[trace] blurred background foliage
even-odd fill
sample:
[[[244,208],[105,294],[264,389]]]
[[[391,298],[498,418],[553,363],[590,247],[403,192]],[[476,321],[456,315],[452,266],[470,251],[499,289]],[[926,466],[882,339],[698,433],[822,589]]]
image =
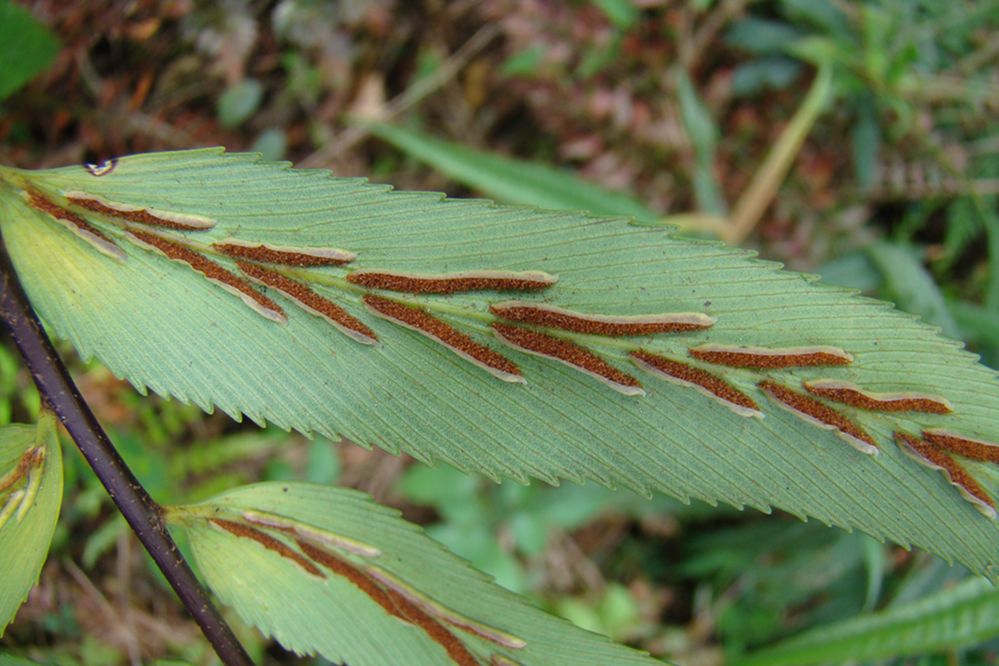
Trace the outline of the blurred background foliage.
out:
[[[644,224],[677,224],[688,234],[720,238],[757,249],[762,256],[893,301],[967,343],[995,368],[999,358],[999,4],[994,0],[574,0],[419,0],[295,0],[0,2],[0,41],[7,45],[0,80],[0,162],[33,168],[93,161],[124,153],[218,145],[415,189],[634,217]],[[676,663],[693,665],[841,663],[852,657],[888,664],[991,664],[999,653],[999,595],[928,555],[789,518],[613,492],[598,487],[501,485],[350,445],[242,424],[155,396],[142,396],[95,364],[71,361],[83,392],[142,481],[160,502],[191,501],[251,480],[291,478],[359,487],[399,509],[460,555],[553,612]],[[155,573],[86,466],[69,446],[63,518],[41,580],[0,647],[42,661],[71,664],[211,663],[214,658]],[[0,350],[0,423],[33,419],[39,399],[7,342]],[[240,633],[262,663],[323,663],[289,655],[241,626]]]

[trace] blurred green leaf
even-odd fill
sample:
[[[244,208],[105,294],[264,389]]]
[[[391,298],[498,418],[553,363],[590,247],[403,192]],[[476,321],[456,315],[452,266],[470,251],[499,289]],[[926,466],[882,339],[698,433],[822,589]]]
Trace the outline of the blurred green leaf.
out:
[[[129,532],[129,527],[121,513],[117,513],[103,522],[98,528],[90,532],[86,540],[81,558],[81,563],[84,569],[92,569],[100,557],[111,549],[120,537]]]
[[[966,301],[956,300],[947,300],[947,306],[949,311],[962,331],[962,338],[984,342],[994,346],[999,346],[999,311]]]
[[[246,78],[238,83],[226,89],[218,100],[218,116],[219,122],[223,127],[231,129],[240,125],[258,109],[263,98],[264,88],[261,82],[252,78]]]
[[[500,68],[500,72],[505,76],[510,77],[526,77],[535,74],[543,59],[544,55],[544,49],[538,45],[522,50],[512,54],[504,61]]]
[[[733,666],[805,666],[809,664],[831,663],[901,657],[936,651],[952,650],[999,636],[999,590],[983,579],[972,578],[954,588],[940,592],[910,604],[860,616],[807,631],[775,646],[732,661]]]
[[[718,138],[718,130],[709,110],[699,98],[687,73],[678,66],[675,70],[677,90],[682,120],[695,151],[696,159],[693,181],[695,194],[699,209],[708,213],[721,216],[726,213],[726,206],[714,173],[715,152]]]
[[[872,292],[879,288],[884,282],[883,276],[864,252],[854,251],[831,260],[818,268],[817,272],[822,278],[827,283],[855,289],[865,292]]]
[[[944,334],[954,339],[960,339],[960,332],[949,311],[937,284],[923,266],[919,258],[919,253],[912,248],[900,246],[886,242],[879,242],[867,248],[867,253],[872,262],[882,274],[891,297],[901,309],[920,316],[926,322],[940,327]]]
[[[38,666],[38,662],[32,661],[28,659],[10,654],[6,652],[0,652],[0,666]]]
[[[371,132],[417,160],[427,163],[456,181],[477,189],[500,202],[529,205],[553,209],[587,211],[597,215],[632,216],[641,221],[656,221],[660,216],[629,195],[604,189],[580,179],[569,172],[538,163],[526,162],[471,149],[462,145],[433,138],[419,132],[392,125],[378,123],[368,126]]]
[[[633,1],[634,0],[592,0],[593,4],[599,7],[604,13],[615,27],[621,30],[626,30],[633,26],[638,17],[639,13]]]
[[[0,0],[0,64],[0,100],[4,99],[51,65],[62,45],[54,34],[36,20],[27,9],[7,0]]]
[[[853,166],[859,188],[865,191],[871,189],[877,181],[878,171],[878,159],[881,142],[881,132],[874,102],[868,95],[857,101],[858,115],[851,132]]]
[[[273,127],[267,129],[258,136],[252,145],[251,150],[260,153],[264,159],[272,161],[278,161],[284,159],[287,148],[286,141],[286,135],[283,129]]]
[[[749,16],[734,22],[727,32],[724,41],[730,47],[747,51],[758,55],[783,53],[787,45],[801,37],[803,33],[794,27],[784,22]]]
[[[788,87],[799,78],[803,70],[802,63],[784,56],[777,55],[758,58],[751,60],[736,67],[732,76],[732,94],[739,97],[755,95],[768,89],[780,90]]]
[[[320,438],[308,442],[308,456],[306,466],[306,480],[314,483],[327,484],[335,482],[340,473],[340,460],[335,447],[328,439]]]
[[[817,2],[813,0],[781,0],[783,11],[797,23],[809,24],[824,31],[829,34],[844,38],[851,35],[851,28],[849,19],[842,9],[835,3],[827,2]]]

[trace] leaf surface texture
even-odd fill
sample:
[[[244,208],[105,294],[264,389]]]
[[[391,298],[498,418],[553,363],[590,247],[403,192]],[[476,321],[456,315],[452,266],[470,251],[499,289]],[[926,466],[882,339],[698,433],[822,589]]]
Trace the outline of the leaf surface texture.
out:
[[[999,554],[998,524],[981,514],[938,472],[916,463],[895,444],[892,433],[940,428],[986,442],[999,442],[999,382],[957,343],[886,305],[793,273],[717,243],[677,239],[664,229],[632,225],[627,220],[445,199],[433,193],[391,192],[390,188],[211,149],[123,157],[111,168],[0,172],[3,237],[34,305],[55,333],[136,385],[235,416],[380,447],[498,478],[586,481],[768,510],[773,506],[906,545],[914,544],[994,578]],[[346,264],[308,267],[263,265],[307,286],[375,334],[378,344],[307,310],[274,286],[254,288],[283,312],[285,324],[269,318],[195,269],[125,235],[128,226],[161,235],[241,277],[236,259],[212,250],[216,243],[345,252]],[[803,396],[805,381],[845,382],[873,395],[915,393],[939,398],[953,409],[945,414],[881,411],[825,402],[870,438],[880,455],[864,455],[836,433],[784,408],[778,385]],[[554,283],[536,290],[407,294],[354,284],[355,273],[429,276],[527,275]],[[491,308],[510,300],[544,310],[549,320],[564,311],[603,319],[598,335],[505,319],[534,350],[505,343],[490,328],[498,320]],[[488,366],[489,357],[467,346],[461,355],[432,335],[370,309],[387,298],[444,323],[471,341],[514,362],[520,375]],[[678,385],[635,363],[629,354],[641,350],[708,372],[758,406],[737,411],[722,389]],[[824,365],[729,367],[723,350],[744,348],[822,355]],[[113,243],[124,260],[86,240],[26,197],[27,190],[79,216]],[[621,336],[615,325],[666,314],[683,314],[695,328],[675,333]],[[552,339],[574,345],[630,379],[594,377],[606,370],[572,366],[573,347],[552,358]],[[195,231],[165,229],[129,222],[121,211],[139,209],[203,226]],[[956,458],[993,502],[999,483],[994,464]],[[86,201],[119,207],[111,216]],[[709,350],[695,359],[689,349]]]

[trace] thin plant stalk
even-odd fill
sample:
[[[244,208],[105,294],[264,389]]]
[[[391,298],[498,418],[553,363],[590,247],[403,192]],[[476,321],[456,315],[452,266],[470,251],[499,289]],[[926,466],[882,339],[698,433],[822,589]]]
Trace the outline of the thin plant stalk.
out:
[[[167,530],[162,518],[162,509],[149,495],[122,459],[78,390],[31,307],[0,237],[0,315],[34,380],[43,399],[61,421],[116,505],[203,632],[223,663],[229,666],[249,666],[253,663],[200,584]]]

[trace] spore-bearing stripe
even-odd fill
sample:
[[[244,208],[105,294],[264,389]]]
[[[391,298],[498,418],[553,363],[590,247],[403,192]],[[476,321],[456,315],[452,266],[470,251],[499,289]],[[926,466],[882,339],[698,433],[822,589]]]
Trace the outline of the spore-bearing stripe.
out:
[[[775,369],[795,367],[836,366],[849,365],[854,357],[839,348],[828,346],[773,348],[742,346],[733,346],[717,344],[706,344],[688,349],[689,354],[696,359],[725,366],[759,369]]]
[[[127,233],[128,237],[141,246],[155,248],[171,259],[188,265],[225,290],[237,296],[257,313],[273,321],[283,323],[287,320],[284,311],[272,300],[255,289],[246,281],[198,253],[179,244],[152,233],[131,228]]]
[[[365,569],[365,573],[383,586],[401,595],[411,602],[424,610],[436,619],[456,628],[503,647],[514,649],[522,649],[527,646],[527,642],[520,638],[511,634],[483,624],[461,615],[423,595],[391,574],[372,566]]]
[[[212,524],[238,537],[254,540],[269,550],[278,554],[283,557],[292,561],[308,573],[319,578],[327,577],[311,561],[291,548],[286,544],[275,538],[255,528],[233,521],[214,517],[209,519]]]
[[[860,452],[870,455],[879,454],[879,447],[873,438],[862,428],[837,411],[806,395],[795,391],[771,380],[763,380],[756,385],[787,410],[806,421],[825,429],[832,429],[845,441]]]
[[[754,400],[722,379],[709,372],[669,358],[642,350],[631,351],[631,356],[640,367],[659,376],[668,381],[693,388],[717,401],[740,416],[762,418],[763,414]]]
[[[166,211],[128,204],[110,201],[89,193],[72,191],[64,193],[68,201],[72,204],[103,215],[135,223],[182,231],[201,231],[209,229],[215,226],[215,221],[204,216]]]
[[[557,277],[540,271],[494,271],[490,270],[470,271],[448,274],[424,275],[381,271],[363,270],[351,273],[347,277],[348,281],[359,286],[376,289],[416,294],[449,294],[474,291],[534,291],[546,289],[557,282]]]
[[[44,463],[45,455],[45,449],[42,447],[32,447],[25,451],[20,458],[17,465],[0,479],[0,493],[5,492],[16,484],[23,478],[27,476],[31,469]]]
[[[491,305],[490,309],[493,314],[506,320],[588,334],[612,337],[643,336],[666,333],[679,333],[705,329],[711,327],[715,320],[707,315],[700,313],[668,313],[652,315],[618,316],[580,313],[550,305],[518,301],[507,301]]]
[[[572,342],[520,327],[495,322],[491,325],[500,340],[519,350],[559,361],[577,370],[581,371],[602,381],[615,390],[625,395],[633,396],[644,395],[645,391],[637,379],[619,370],[588,350]]]
[[[830,379],[817,379],[804,382],[804,387],[811,393],[820,397],[832,400],[870,411],[897,412],[916,412],[938,414],[946,414],[953,411],[950,402],[943,398],[919,393],[878,393],[866,391],[849,382]]]
[[[241,513],[241,517],[249,523],[268,529],[275,530],[318,545],[333,548],[366,558],[376,558],[382,555],[382,551],[374,546],[297,521],[281,516],[248,510]]]
[[[233,240],[222,242],[213,243],[214,249],[233,258],[249,260],[258,262],[303,267],[310,267],[344,265],[356,259],[356,254],[336,248],[305,248],[276,246],[259,243],[251,243]]]
[[[509,382],[521,383],[525,381],[518,366],[507,358],[487,347],[473,340],[450,325],[419,308],[370,294],[363,297],[364,303],[375,314],[426,336],[442,344],[461,357],[482,368],[497,378]]]
[[[462,642],[439,622],[420,607],[390,588],[386,590],[364,572],[329,552],[317,547],[306,541],[298,540],[297,544],[308,557],[351,583],[388,613],[423,630],[429,638],[441,646],[457,666],[478,666],[479,662]]]
[[[928,429],[923,431],[923,438],[929,443],[935,446],[974,460],[985,462],[999,463],[999,445],[981,440],[970,438],[942,429]]]
[[[237,265],[241,271],[254,280],[279,291],[295,301],[305,310],[324,319],[357,342],[365,344],[375,344],[378,338],[375,332],[340,306],[317,294],[305,285],[284,276],[276,272],[249,262],[236,260]]]
[[[928,443],[915,436],[902,432],[895,432],[894,436],[903,451],[907,453],[920,463],[943,472],[950,483],[958,489],[964,499],[968,500],[980,513],[994,520],[997,516],[996,503],[980,484],[956,461],[947,453],[936,446]]]
[[[105,255],[117,260],[122,261],[126,259],[124,251],[112,240],[105,234],[76,213],[63,208],[48,199],[38,191],[28,190],[23,193],[27,202],[32,207],[52,217],[64,227]]]

